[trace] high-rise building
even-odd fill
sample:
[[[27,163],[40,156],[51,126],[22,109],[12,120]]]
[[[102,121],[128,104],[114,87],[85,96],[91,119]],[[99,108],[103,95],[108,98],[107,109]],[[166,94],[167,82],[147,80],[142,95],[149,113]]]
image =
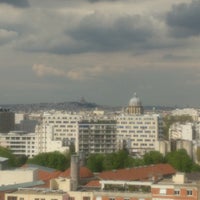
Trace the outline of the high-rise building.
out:
[[[92,153],[112,153],[116,151],[116,122],[115,120],[107,119],[93,119],[89,120],[81,120],[79,123],[79,131],[77,142],[78,140],[78,151],[80,152],[84,152],[86,156]]]
[[[143,107],[140,99],[135,94],[133,98],[130,99],[129,104],[125,111],[116,117],[117,123],[117,145],[118,149],[120,149],[124,148],[128,149],[131,154],[140,156],[145,154],[147,152],[153,150],[155,150],[155,142],[158,140],[159,136],[162,132],[162,122],[161,117],[157,114],[144,114],[143,111]]]

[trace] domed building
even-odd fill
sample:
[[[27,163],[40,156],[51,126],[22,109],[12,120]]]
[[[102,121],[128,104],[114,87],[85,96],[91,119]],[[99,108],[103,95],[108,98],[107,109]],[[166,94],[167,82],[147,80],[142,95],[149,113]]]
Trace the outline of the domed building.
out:
[[[138,98],[135,92],[134,95],[129,101],[129,106],[127,108],[127,113],[133,115],[139,115],[143,114],[143,108],[142,103],[139,97]]]

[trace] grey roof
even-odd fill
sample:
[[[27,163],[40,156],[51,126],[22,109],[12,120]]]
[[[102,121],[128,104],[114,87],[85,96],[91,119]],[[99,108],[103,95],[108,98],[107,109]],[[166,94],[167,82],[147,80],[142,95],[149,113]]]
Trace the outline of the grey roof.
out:
[[[25,164],[27,165],[22,166],[28,168],[37,169],[48,172],[58,171],[55,169],[51,168],[42,166],[35,164]]]
[[[29,182],[16,184],[9,185],[3,186],[0,187],[0,191],[15,190],[19,188],[36,187],[35,186],[43,185],[45,182],[40,180],[40,181]]]

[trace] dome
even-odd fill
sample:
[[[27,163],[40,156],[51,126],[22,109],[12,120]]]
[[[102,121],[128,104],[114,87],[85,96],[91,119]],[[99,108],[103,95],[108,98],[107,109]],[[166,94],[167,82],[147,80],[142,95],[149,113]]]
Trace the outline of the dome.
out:
[[[142,105],[141,101],[139,97],[138,98],[135,92],[134,95],[130,100],[129,102],[129,106],[141,106]]]

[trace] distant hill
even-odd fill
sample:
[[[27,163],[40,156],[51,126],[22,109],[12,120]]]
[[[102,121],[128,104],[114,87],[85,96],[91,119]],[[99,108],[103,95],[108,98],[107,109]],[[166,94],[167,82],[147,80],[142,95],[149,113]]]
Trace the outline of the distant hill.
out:
[[[76,111],[80,111],[93,110],[96,108],[111,111],[117,111],[122,110],[123,107],[118,106],[118,107],[102,105],[97,105],[99,104],[83,101],[70,101],[70,102],[50,103],[44,103],[24,104],[14,104],[0,105],[0,107],[4,108],[8,109],[7,108],[14,112],[22,111],[25,112],[30,112],[42,110],[44,111],[49,110],[53,110],[51,109],[57,110]],[[156,109],[157,110],[170,110],[175,109],[175,107],[157,106],[145,106],[144,109],[147,110],[153,110],[155,107]]]

